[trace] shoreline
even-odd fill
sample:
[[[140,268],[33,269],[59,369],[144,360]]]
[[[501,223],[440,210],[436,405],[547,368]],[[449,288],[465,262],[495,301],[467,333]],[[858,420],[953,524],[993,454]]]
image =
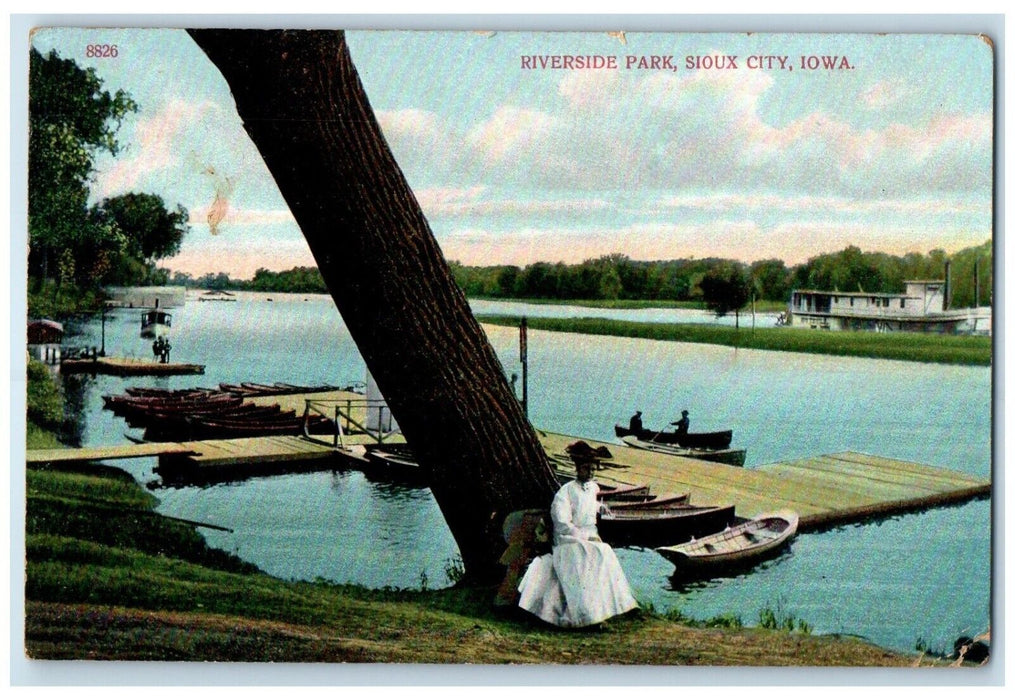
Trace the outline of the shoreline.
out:
[[[602,318],[557,318],[532,316],[525,319],[530,330],[622,337],[664,341],[717,345],[746,349],[957,365],[990,367],[992,363],[993,338],[974,336],[946,336],[912,333],[875,333],[844,331],[819,331],[789,328],[736,328],[724,326],[621,321]],[[518,327],[522,317],[509,315],[477,314],[476,318],[482,324],[512,327]]]

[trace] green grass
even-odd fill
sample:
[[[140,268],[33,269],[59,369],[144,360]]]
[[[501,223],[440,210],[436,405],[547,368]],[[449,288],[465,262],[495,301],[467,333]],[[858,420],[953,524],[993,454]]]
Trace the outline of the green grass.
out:
[[[990,366],[992,357],[992,338],[984,337],[907,333],[875,333],[784,328],[742,328],[696,324],[644,323],[595,318],[555,318],[529,317],[526,322],[530,329],[720,345],[752,349],[965,365]],[[480,322],[494,325],[519,326],[520,318],[516,316],[495,315],[476,315]]]

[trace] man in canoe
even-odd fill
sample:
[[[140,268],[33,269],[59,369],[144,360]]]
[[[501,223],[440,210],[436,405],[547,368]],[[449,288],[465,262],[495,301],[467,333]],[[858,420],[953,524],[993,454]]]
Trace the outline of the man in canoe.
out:
[[[579,458],[576,462],[577,478],[561,487],[552,501],[550,514],[553,525],[553,553],[536,557],[529,566],[518,587],[520,595],[519,606],[547,622],[562,627],[581,627],[595,624],[638,607],[624,573],[612,548],[600,539],[596,526],[597,514],[606,506],[597,500],[598,486],[592,479],[592,461]]]
[[[687,433],[689,429],[689,414],[687,410],[682,410],[682,416],[679,420],[670,424],[676,426],[676,433],[681,435]]]
[[[643,428],[642,415],[642,411],[639,410],[630,418],[629,423],[629,429],[636,435],[641,432]]]

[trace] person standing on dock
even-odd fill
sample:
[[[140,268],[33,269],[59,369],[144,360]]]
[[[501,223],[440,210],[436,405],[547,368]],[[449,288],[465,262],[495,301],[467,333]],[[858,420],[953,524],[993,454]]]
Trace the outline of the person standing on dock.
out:
[[[631,432],[637,433],[643,430],[642,411],[638,410],[629,420],[629,428]]]
[[[687,433],[689,429],[689,414],[687,410],[683,410],[681,419],[670,424],[676,426],[676,433],[682,435]]]
[[[153,341],[152,349],[153,353],[153,358],[155,361],[159,361],[161,357],[162,353],[162,341],[161,336]]]
[[[546,622],[563,627],[582,627],[595,624],[638,607],[614,550],[600,539],[596,526],[598,511],[607,507],[597,499],[599,487],[592,479],[592,461],[583,459],[575,461],[577,478],[561,487],[552,501],[550,513],[553,525],[553,552],[534,558],[518,586],[520,597],[518,605]]]

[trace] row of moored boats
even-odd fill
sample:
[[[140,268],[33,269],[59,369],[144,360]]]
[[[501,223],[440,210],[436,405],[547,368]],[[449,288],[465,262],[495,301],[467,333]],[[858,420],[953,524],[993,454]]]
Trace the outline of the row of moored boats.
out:
[[[289,384],[263,384],[246,383],[238,385],[221,384],[218,388],[169,389],[133,387],[127,389],[124,395],[103,396],[105,408],[124,418],[129,427],[143,429],[143,441],[171,441],[309,434],[334,434],[335,426],[331,419],[318,415],[304,415],[292,409],[283,409],[281,404],[251,401],[255,397],[279,396],[330,391],[339,389],[330,385],[300,386]]]

